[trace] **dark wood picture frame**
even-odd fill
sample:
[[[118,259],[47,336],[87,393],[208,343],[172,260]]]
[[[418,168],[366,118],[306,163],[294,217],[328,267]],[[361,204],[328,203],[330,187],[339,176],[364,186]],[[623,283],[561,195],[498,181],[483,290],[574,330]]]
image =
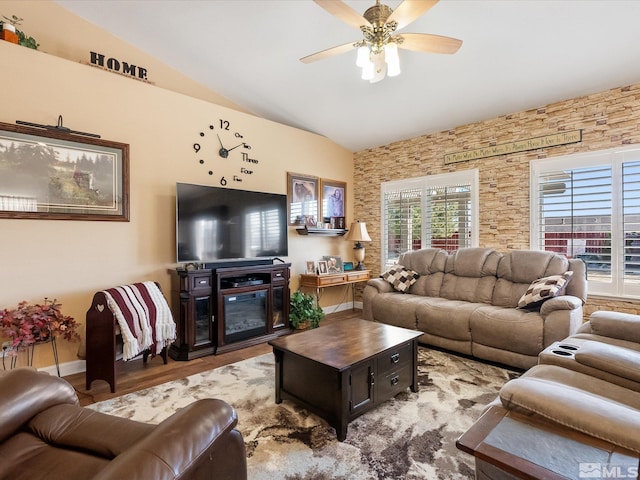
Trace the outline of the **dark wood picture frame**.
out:
[[[288,219],[289,225],[310,225],[309,217],[313,218],[313,224],[317,223],[319,210],[318,206],[319,198],[319,177],[287,172],[288,215]]]
[[[10,124],[0,123],[0,218],[119,221],[129,221],[129,145],[97,138],[87,137],[65,132]]]
[[[346,182],[334,181],[335,180],[322,179],[321,183],[322,213],[323,221],[332,217],[346,217],[346,189],[347,185]]]

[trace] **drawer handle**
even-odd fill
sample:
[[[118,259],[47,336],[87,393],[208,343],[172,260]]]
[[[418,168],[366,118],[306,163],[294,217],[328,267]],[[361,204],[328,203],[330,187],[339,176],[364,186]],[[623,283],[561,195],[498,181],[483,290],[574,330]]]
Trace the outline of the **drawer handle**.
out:
[[[395,353],[391,355],[391,362],[395,364],[399,362],[400,357],[399,353]]]
[[[398,384],[399,380],[399,376],[397,375],[393,377],[390,380],[391,385],[394,386]]]
[[[375,379],[374,372],[372,371],[370,371],[369,377],[370,383],[369,381],[370,385],[374,385],[375,383]]]
[[[201,280],[200,279],[199,284],[206,284],[207,282],[207,280]]]

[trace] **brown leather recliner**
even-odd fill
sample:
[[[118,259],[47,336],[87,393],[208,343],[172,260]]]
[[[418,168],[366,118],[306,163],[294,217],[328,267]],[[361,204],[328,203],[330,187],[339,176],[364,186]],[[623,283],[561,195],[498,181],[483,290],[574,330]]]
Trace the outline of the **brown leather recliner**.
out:
[[[0,479],[27,480],[147,479],[151,480],[174,479],[247,479],[245,448],[241,434],[236,430],[237,416],[233,408],[222,400],[210,399],[197,400],[157,425],[146,424],[97,412],[80,406],[73,387],[65,380],[29,369],[17,369],[0,376]]]

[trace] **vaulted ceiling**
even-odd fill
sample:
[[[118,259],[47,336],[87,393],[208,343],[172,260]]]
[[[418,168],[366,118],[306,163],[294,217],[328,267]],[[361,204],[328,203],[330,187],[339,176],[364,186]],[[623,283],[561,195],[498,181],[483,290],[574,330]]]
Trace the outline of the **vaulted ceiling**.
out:
[[[452,56],[400,50],[401,75],[372,84],[360,79],[360,69],[355,66],[356,50],[310,64],[303,64],[298,59],[324,49],[362,39],[361,32],[334,17],[311,0],[139,0],[117,1],[93,0],[56,0],[61,6],[112,33],[194,79],[258,116],[323,135],[353,151],[382,145],[629,84],[640,82],[640,0],[443,0],[400,32],[429,33],[463,39],[462,48]],[[361,14],[376,1],[350,0],[345,3]],[[382,1],[395,10],[400,0]]]

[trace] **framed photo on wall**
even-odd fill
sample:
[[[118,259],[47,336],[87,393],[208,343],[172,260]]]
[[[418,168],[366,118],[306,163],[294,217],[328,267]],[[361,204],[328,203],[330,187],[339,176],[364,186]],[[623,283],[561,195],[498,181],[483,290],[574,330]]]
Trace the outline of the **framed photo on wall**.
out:
[[[287,172],[288,212],[288,219],[289,225],[305,225],[309,226],[309,222],[308,218],[311,217],[314,226],[318,219],[319,183],[319,178],[317,177]]]
[[[0,218],[129,221],[129,145],[65,132],[10,124],[0,123]]]
[[[322,179],[321,189],[322,201],[322,218],[340,217],[346,217],[346,183],[337,181]]]

